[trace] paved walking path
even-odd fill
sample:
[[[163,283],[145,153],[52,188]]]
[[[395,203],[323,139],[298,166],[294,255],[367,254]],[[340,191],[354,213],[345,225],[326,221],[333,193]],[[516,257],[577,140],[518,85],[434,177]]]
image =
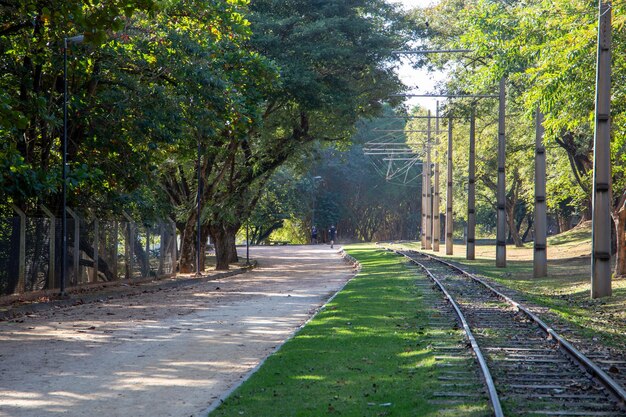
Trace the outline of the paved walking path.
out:
[[[259,261],[259,267],[251,272],[218,280],[115,298],[73,307],[59,307],[0,324],[0,416],[20,417],[93,416],[121,417],[200,416],[221,395],[226,392],[287,338],[353,275],[352,268],[341,260],[337,250],[324,245],[311,246],[253,247],[250,255]]]

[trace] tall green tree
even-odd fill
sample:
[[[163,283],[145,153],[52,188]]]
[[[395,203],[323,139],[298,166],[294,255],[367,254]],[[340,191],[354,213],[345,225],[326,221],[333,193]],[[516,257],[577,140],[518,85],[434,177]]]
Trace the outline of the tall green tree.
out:
[[[273,61],[280,70],[281,86],[268,97],[262,108],[262,125],[253,127],[239,136],[231,168],[213,197],[220,209],[209,211],[206,222],[215,241],[219,268],[225,267],[234,245],[222,242],[234,242],[234,235],[253,208],[263,187],[275,169],[316,141],[345,141],[354,130],[354,126],[359,117],[377,113],[380,109],[379,103],[402,88],[392,69],[395,59],[391,52],[405,44],[407,32],[403,17],[395,7],[381,1],[328,1],[299,2],[266,0],[252,3],[250,20],[253,34],[249,47]]]
[[[72,122],[69,126],[69,160],[74,173],[71,180],[74,185],[82,183],[87,189],[101,172],[87,169],[75,159],[79,148],[92,137],[89,124],[91,109],[88,104],[97,92],[99,69],[95,57],[107,34],[122,28],[126,18],[138,10],[151,11],[156,10],[157,4],[154,0],[110,1],[95,5],[79,1],[51,2],[36,0],[21,0],[0,3],[0,66],[2,74],[0,82],[0,160],[3,166],[0,175],[0,193],[5,201],[11,201],[26,209],[33,207],[36,198],[58,210],[60,174],[60,139],[62,131],[63,70],[62,59],[63,37],[85,34],[87,45],[76,48],[80,58],[70,52],[69,77],[70,90],[73,95],[70,109]]]
[[[590,215],[593,150],[593,119],[595,92],[595,64],[598,12],[596,2],[569,0],[518,2],[494,2],[486,0],[458,1],[444,1],[430,12],[423,14],[433,21],[438,21],[436,12],[443,8],[452,13],[445,23],[453,22],[457,28],[463,28],[462,33],[457,30],[455,36],[445,36],[451,30],[442,30],[443,24],[436,25],[431,38],[433,44],[468,48],[474,51],[469,57],[469,67],[456,66],[453,72],[451,87],[475,91],[493,83],[499,77],[505,75],[509,80],[509,92],[517,102],[517,111],[530,115],[538,106],[545,115],[546,139],[549,148],[553,145],[560,147],[570,167],[568,171],[550,169],[549,188],[555,191],[553,207],[559,207],[564,202],[573,203],[585,219]],[[625,139],[622,124],[624,109],[620,97],[625,93],[621,83],[615,82],[613,86],[612,128],[613,204],[613,219],[617,241],[617,258],[615,274],[619,276],[626,274],[626,246],[625,233],[626,213],[623,209],[626,200],[623,155]],[[613,7],[614,20],[613,45],[617,52],[625,40],[622,28],[626,18],[621,7]],[[625,67],[621,54],[615,54],[613,64],[613,80],[620,80],[624,75]]]

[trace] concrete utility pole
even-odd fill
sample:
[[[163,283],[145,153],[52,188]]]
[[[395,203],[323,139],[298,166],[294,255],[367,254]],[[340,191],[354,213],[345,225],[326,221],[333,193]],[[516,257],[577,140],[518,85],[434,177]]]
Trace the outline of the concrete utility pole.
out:
[[[432,234],[432,205],[431,182],[431,151],[430,147],[431,137],[431,127],[430,110],[428,113],[429,117],[427,121],[427,136],[426,159],[426,229],[426,236],[425,249],[429,250],[432,249],[432,240],[431,242]]]
[[[426,179],[427,176],[426,171],[426,165],[425,160],[422,164],[422,187],[421,194],[422,192],[421,204],[422,212],[421,221],[421,229],[420,233],[421,241],[421,249],[426,249],[426,224],[427,226],[426,217],[426,190],[427,186]],[[424,158],[426,154],[426,144],[424,147]]]
[[[447,172],[446,206],[445,228],[446,230],[446,255],[453,255],[453,210],[453,169],[452,165],[453,161],[452,136],[452,117],[449,117],[448,124]]]
[[[434,181],[433,188],[434,192],[433,201],[433,226],[432,241],[433,251],[439,252],[440,248],[440,236],[441,232],[440,225],[440,200],[439,177],[438,149],[439,141],[439,102],[436,103],[435,138],[435,150],[434,173]]]
[[[503,76],[500,81],[499,92],[499,112],[498,135],[498,162],[497,193],[497,206],[496,255],[496,267],[506,267],[506,212],[505,208],[506,202],[505,173],[505,80]]]
[[[427,213],[427,167],[426,159],[427,151],[428,144],[425,142],[423,150],[422,173],[422,187],[421,191],[422,195],[421,202],[421,229],[420,233],[421,237],[421,249],[425,250],[427,246],[426,241],[426,233],[427,223],[426,219]]]
[[[535,154],[535,196],[534,219],[534,230],[535,234],[534,239],[533,274],[535,278],[547,276],[547,219],[546,196],[546,162],[545,147],[543,143],[544,130],[543,125],[543,115],[538,107],[536,115],[536,131]]]
[[[612,295],[611,276],[611,194],[612,178],[610,160],[610,101],[611,79],[611,43],[612,39],[611,16],[611,3],[599,0],[599,22],[597,48],[596,101],[595,112],[594,163],[593,170],[594,174],[592,212],[592,257],[591,298],[597,298]]]
[[[472,106],[470,121],[469,153],[468,174],[468,218],[467,227],[466,250],[466,260],[475,260],[475,226],[476,222],[475,213],[475,108]]]

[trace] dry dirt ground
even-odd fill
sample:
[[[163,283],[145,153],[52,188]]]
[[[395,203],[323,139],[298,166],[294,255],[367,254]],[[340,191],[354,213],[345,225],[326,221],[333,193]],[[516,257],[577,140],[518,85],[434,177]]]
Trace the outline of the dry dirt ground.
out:
[[[93,416],[121,417],[200,416],[222,395],[242,380],[244,376],[293,333],[353,275],[352,267],[343,261],[337,251],[323,245],[252,248],[251,255],[260,265],[250,272],[217,280],[210,280],[176,288],[157,289],[126,297],[118,295],[78,306],[44,309],[28,316],[0,323],[0,416],[20,417]]]

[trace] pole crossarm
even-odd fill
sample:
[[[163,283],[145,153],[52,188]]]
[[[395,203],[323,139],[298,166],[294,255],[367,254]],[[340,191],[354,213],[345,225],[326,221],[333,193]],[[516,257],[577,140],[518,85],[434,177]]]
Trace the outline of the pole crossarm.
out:
[[[414,158],[384,158],[381,160],[386,161],[416,161],[418,160],[417,157],[412,157]],[[420,162],[416,162],[415,165],[422,165],[424,164]]]
[[[401,97],[434,98],[499,98],[499,95],[493,94],[480,94],[476,95],[468,94],[420,94],[404,93],[399,94],[394,94],[390,96],[397,97]]]
[[[438,117],[436,116],[404,116],[402,117],[398,116],[396,117],[381,117],[381,119],[399,119],[403,120],[410,119],[435,119]],[[463,117],[459,117],[451,116],[453,117],[445,116],[440,116],[441,119],[457,118],[461,118]]]
[[[413,130],[393,129],[374,129],[371,131],[376,132],[397,132],[416,133],[426,133],[429,131],[425,130]]]
[[[440,50],[402,50],[392,51],[392,54],[399,55],[413,55],[426,54],[449,53],[466,53],[473,52],[473,50],[467,49],[444,49]]]
[[[364,147],[363,150],[378,151],[391,151],[395,150],[400,151],[411,151],[416,152],[418,151],[412,147],[422,146],[424,144],[421,142],[413,142],[413,141],[404,146],[396,146],[398,147],[390,146],[378,146]],[[425,140],[427,138],[424,138],[424,142]]]
[[[391,156],[398,155],[421,155],[417,153],[412,151],[383,151],[369,150],[363,153],[366,155],[387,155]]]
[[[364,148],[377,147],[383,146],[386,147],[394,147],[404,149],[406,149],[408,145],[407,143],[401,143],[381,142],[370,142],[366,144],[365,143]]]

